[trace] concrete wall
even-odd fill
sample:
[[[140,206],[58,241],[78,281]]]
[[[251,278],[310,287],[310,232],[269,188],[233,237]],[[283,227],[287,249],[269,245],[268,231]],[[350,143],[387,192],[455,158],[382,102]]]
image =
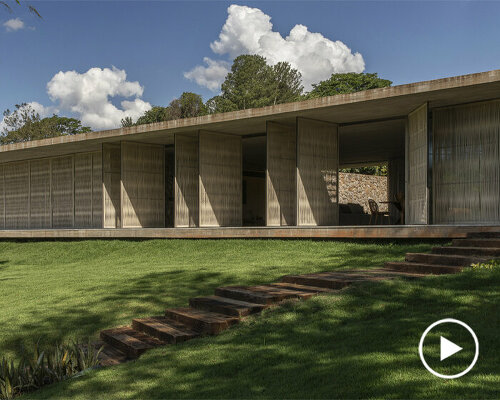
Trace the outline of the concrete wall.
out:
[[[102,185],[101,152],[71,154],[61,157],[56,157],[17,162],[0,165],[0,227],[4,229],[39,229],[62,228],[102,228]]]
[[[242,226],[242,147],[241,136],[214,133],[212,132],[200,131],[199,136],[199,223],[200,227],[219,226]]]
[[[267,160],[266,183],[267,200],[266,221],[267,226],[293,226],[296,222],[296,155],[297,151],[296,142],[296,131],[295,126],[289,126],[268,122],[267,125]]]
[[[165,227],[165,150],[163,145],[155,145],[126,142],[122,142],[121,153],[121,200],[122,228],[137,227]]]
[[[297,118],[297,226],[339,225],[338,200],[338,129],[336,124],[301,118]]]

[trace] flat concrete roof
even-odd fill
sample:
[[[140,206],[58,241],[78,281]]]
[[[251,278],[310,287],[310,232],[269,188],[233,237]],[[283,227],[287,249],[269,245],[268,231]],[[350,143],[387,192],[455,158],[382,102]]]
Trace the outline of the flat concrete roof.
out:
[[[173,133],[193,133],[199,130],[208,130],[245,136],[265,132],[267,120],[288,124],[294,124],[297,116],[344,124],[363,123],[377,120],[402,118],[422,104],[428,102],[430,108],[434,108],[500,98],[500,69],[491,71],[395,86],[296,102],[238,111],[129,127],[46,139],[0,146],[0,162],[5,162],[62,155],[76,152],[97,151],[103,142],[130,141],[165,144],[173,144]]]

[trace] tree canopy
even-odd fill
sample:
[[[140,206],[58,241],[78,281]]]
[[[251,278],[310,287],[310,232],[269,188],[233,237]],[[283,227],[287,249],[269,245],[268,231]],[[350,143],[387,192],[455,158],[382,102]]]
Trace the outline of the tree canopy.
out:
[[[221,94],[207,101],[207,108],[210,113],[233,111],[291,102],[299,100],[302,93],[301,75],[299,71],[292,68],[288,62],[280,62],[272,66],[268,65],[264,57],[257,55],[241,55],[236,58],[221,87]]]
[[[379,78],[377,73],[344,73],[342,74],[334,74],[328,79],[312,85],[313,89],[304,97],[308,99],[316,98],[341,94],[351,93],[365,90],[386,87],[391,85],[392,81],[380,78]]]
[[[0,0],[0,5],[5,7],[9,12],[12,12],[13,10],[11,6],[11,4],[14,4],[21,5],[21,1],[19,0],[9,0],[11,1],[4,0]],[[28,4],[27,6],[30,12],[31,12],[40,18],[42,18],[40,14],[36,8],[31,5]]]
[[[61,117],[55,114],[51,117],[41,119],[39,114],[29,104],[24,103],[16,105],[14,111],[7,110],[3,113],[4,117],[4,123],[6,126],[1,133],[0,142],[2,145],[67,135],[72,135],[92,131],[89,127],[83,126],[79,120],[73,118]]]
[[[121,120],[122,127],[127,127],[135,125],[139,125],[152,123],[199,116],[208,114],[207,113],[206,107],[200,95],[190,92],[183,92],[180,97],[171,101],[167,107],[155,106],[146,112],[134,123],[130,117]]]

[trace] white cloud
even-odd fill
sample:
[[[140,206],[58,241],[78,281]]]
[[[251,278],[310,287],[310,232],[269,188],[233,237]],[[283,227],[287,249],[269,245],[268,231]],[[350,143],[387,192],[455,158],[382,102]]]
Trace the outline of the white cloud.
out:
[[[256,54],[266,57],[269,63],[274,64],[280,61],[286,61],[301,72],[305,89],[310,90],[311,84],[329,78],[332,73],[357,72],[362,72],[366,66],[361,53],[354,53],[341,40],[334,41],[318,33],[310,32],[305,25],[295,25],[285,38],[278,32],[272,30],[271,17],[258,9],[245,6],[231,5],[228,9],[228,17],[219,35],[219,39],[211,43],[210,47],[215,54],[228,55],[232,58],[242,54]],[[199,66],[188,72],[196,82],[214,91],[218,88],[217,79],[212,79],[202,73],[210,67],[210,63],[208,68]],[[195,71],[199,72],[196,76],[205,78],[200,82],[194,78]],[[221,61],[209,60],[215,64]]]
[[[25,26],[24,22],[19,18],[14,18],[16,19],[11,19],[3,23],[3,25],[6,29],[9,32],[16,31],[24,28]]]
[[[229,63],[225,61],[221,61],[213,60],[207,57],[205,57],[203,61],[208,65],[206,66],[197,66],[190,71],[184,73],[184,77],[190,80],[194,80],[198,85],[206,87],[211,90],[214,91],[218,90],[229,70]]]
[[[152,106],[138,97],[143,95],[143,87],[137,82],[126,81],[126,71],[113,67],[112,69],[106,68],[92,68],[83,74],[73,71],[59,72],[48,82],[47,89],[50,99],[54,102],[58,102],[59,107],[63,110],[67,110],[77,114],[84,125],[88,125],[95,129],[109,129],[119,127],[121,119],[130,116],[134,121]],[[126,97],[136,97],[132,101],[126,100],[120,101],[121,109],[112,104],[110,98],[115,96]]]

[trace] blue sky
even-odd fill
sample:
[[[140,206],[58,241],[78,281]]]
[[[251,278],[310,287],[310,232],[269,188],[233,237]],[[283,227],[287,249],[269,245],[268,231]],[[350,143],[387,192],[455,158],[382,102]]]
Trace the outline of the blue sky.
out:
[[[12,15],[0,8],[0,111],[22,102],[36,102],[48,108],[43,112],[57,111],[62,115],[82,117],[96,129],[110,127],[111,122],[96,114],[109,102],[120,111],[122,101],[141,99],[133,105],[126,105],[137,112],[148,105],[166,105],[185,90],[202,94],[205,100],[218,93],[186,78],[183,74],[203,64],[203,58],[208,57],[226,68],[234,55],[228,49],[234,42],[221,43],[223,49],[216,55],[209,45],[217,40],[228,17],[228,7],[233,4],[261,9],[260,18],[271,17],[272,30],[285,38],[296,24],[304,25],[308,32],[319,33],[328,41],[340,41],[350,49],[349,58],[360,52],[365,72],[378,72],[380,76],[399,84],[500,68],[500,2],[408,2],[268,1],[262,2],[186,1],[182,2],[166,1],[67,1],[32,1],[43,16],[42,21],[30,14],[25,7],[14,6]],[[114,79],[118,72],[111,70],[113,66],[125,73],[115,96],[104,91],[106,99],[88,100],[83,106],[74,95],[62,95],[68,82],[72,84],[91,68],[111,69],[104,79]],[[52,87],[54,102],[49,98],[47,85],[57,73],[75,70],[77,75],[61,75]],[[237,28],[243,37],[255,28],[244,18]],[[281,55],[279,48],[268,46],[264,51],[277,57]],[[16,17],[22,21],[23,26],[5,24]],[[310,80],[319,75],[309,72]],[[124,82],[139,82],[135,86]]]

